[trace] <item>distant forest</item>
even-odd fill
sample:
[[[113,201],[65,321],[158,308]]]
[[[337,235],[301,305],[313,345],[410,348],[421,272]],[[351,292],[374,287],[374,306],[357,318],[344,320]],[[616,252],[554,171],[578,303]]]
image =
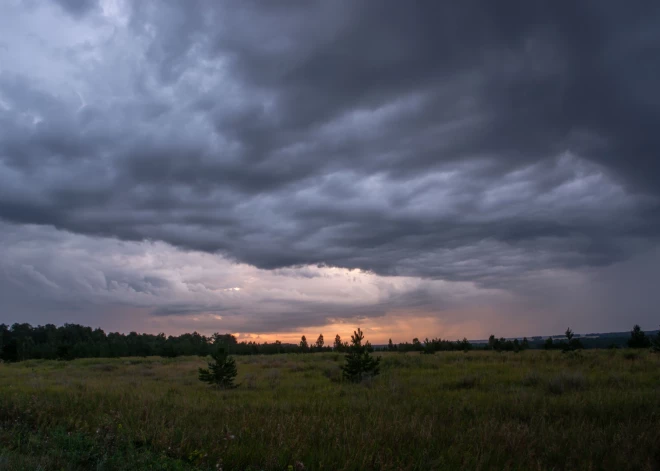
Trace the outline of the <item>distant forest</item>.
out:
[[[52,359],[69,360],[78,358],[143,356],[174,357],[188,355],[208,356],[217,345],[223,345],[231,354],[240,355],[326,352],[330,351],[343,352],[349,347],[337,334],[332,341],[326,342],[322,334],[312,341],[303,336],[298,344],[283,343],[278,341],[271,343],[239,342],[234,335],[216,333],[211,336],[205,336],[195,332],[176,336],[130,333],[106,333],[102,330],[74,324],[66,324],[60,327],[50,324],[34,327],[26,323],[15,323],[11,327],[0,323],[0,360],[8,362],[36,359]],[[367,341],[367,349],[374,351],[417,352],[430,354],[441,351],[495,350],[519,352],[528,349],[548,349],[571,350],[597,348],[658,348],[660,344],[660,334],[657,330],[646,334],[637,326],[630,332],[604,334],[574,335],[569,328],[563,337],[554,336],[546,338],[536,337],[517,339],[496,338],[493,334],[487,341],[445,340],[437,338],[420,341],[417,337],[410,342],[395,344],[390,340],[389,345],[371,346]]]

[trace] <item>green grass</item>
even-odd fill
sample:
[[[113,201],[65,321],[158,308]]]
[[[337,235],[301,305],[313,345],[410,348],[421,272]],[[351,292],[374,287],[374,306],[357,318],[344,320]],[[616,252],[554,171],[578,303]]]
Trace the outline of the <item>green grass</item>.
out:
[[[590,351],[569,355],[558,352],[528,351],[520,354],[479,352],[428,355],[385,353],[379,377],[361,384],[341,383],[338,369],[344,357],[334,354],[322,354],[237,357],[240,388],[229,391],[213,390],[196,379],[197,367],[205,365],[203,358],[152,358],[84,359],[70,362],[36,361],[0,365],[0,470],[181,470],[186,469],[263,470],[314,469],[333,470],[564,470],[660,470],[660,356],[644,352],[632,361],[621,351]]]

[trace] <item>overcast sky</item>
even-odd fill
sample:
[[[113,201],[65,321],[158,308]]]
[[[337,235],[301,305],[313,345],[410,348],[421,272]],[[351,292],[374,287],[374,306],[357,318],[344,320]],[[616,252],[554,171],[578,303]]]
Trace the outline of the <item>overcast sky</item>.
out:
[[[80,323],[110,330],[232,332],[268,340],[349,332],[360,324],[374,341],[406,341],[415,336],[470,337],[536,335],[562,332],[569,325],[579,333],[629,329],[635,322],[650,330],[660,324],[660,91],[660,2],[493,0],[441,1],[241,1],[3,0],[0,18],[0,322]]]

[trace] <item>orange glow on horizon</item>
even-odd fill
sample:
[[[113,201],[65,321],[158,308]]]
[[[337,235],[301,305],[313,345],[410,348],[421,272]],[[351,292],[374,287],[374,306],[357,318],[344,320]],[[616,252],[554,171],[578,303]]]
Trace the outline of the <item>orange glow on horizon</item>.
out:
[[[245,330],[241,329],[239,325],[226,323],[225,317],[218,322],[217,316],[211,314],[177,318],[146,316],[138,329],[134,326],[136,315],[124,319],[125,325],[118,326],[120,331],[135,330],[148,333],[163,332],[167,335],[179,335],[196,331],[204,335],[210,336],[215,332],[233,334],[239,342],[273,343],[278,340],[283,343],[298,344],[304,334],[309,344],[315,343],[319,335],[323,333],[325,346],[332,345],[337,334],[341,337],[342,342],[348,342],[355,329],[361,328],[367,340],[376,345],[388,344],[390,337],[395,344],[409,342],[416,338],[423,342],[425,338],[440,338],[448,340],[459,340],[465,337],[470,340],[487,339],[490,334],[501,336],[532,336],[538,328],[533,321],[534,317],[509,316],[494,309],[447,310],[441,313],[420,311],[414,312],[408,310],[400,312],[392,312],[380,317],[331,319],[326,325],[306,326],[284,331],[269,332]],[[126,328],[129,324],[134,327]]]
[[[319,334],[323,334],[325,346],[333,345],[336,334],[340,335],[342,341],[350,341],[351,336],[358,327],[364,332],[365,338],[373,344],[387,344],[390,338],[396,344],[400,343],[411,342],[413,338],[418,338],[422,342],[426,337],[430,338],[439,337],[444,339],[455,340],[465,337],[470,339],[487,338],[487,335],[482,334],[483,325],[475,321],[468,321],[458,324],[454,323],[448,324],[437,318],[429,316],[384,316],[386,317],[368,319],[353,323],[333,323],[322,326],[305,328],[287,332],[269,333],[254,333],[244,332],[236,334],[238,341],[254,341],[259,343],[279,341],[283,343],[298,344],[304,334],[309,345],[317,341]]]

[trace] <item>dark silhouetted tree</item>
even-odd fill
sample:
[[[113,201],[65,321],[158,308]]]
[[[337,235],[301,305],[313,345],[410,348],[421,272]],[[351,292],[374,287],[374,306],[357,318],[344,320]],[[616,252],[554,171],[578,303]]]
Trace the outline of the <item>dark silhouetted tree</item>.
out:
[[[234,382],[237,372],[235,361],[228,355],[223,347],[218,347],[211,355],[213,361],[208,363],[208,369],[199,368],[199,380],[207,383],[213,386],[225,389],[230,389],[235,387]]]
[[[299,344],[299,345],[301,352],[307,352],[309,349],[308,343],[305,335],[303,335]]]
[[[338,352],[342,351],[343,347],[342,340],[341,342],[341,338],[338,333],[335,338],[334,343],[333,349]]]
[[[630,334],[630,338],[627,343],[629,348],[647,348],[651,346],[650,339],[646,335],[639,325],[635,325],[632,330]]]
[[[577,350],[584,348],[579,338],[575,338],[573,331],[568,327],[565,333],[565,336],[567,340],[562,346],[564,352]]]
[[[380,358],[374,358],[369,352],[366,345],[363,345],[364,335],[359,327],[351,337],[351,344],[348,349],[346,357],[346,363],[341,367],[344,378],[350,381],[358,382],[365,378],[379,374],[380,362]]]
[[[321,350],[323,348],[324,344],[324,339],[323,334],[320,334],[319,337],[318,337],[315,345],[317,349]]]
[[[488,341],[487,348],[491,350],[495,350],[496,342],[497,340],[493,333],[489,337]]]
[[[566,339],[567,337],[567,342],[570,343],[574,336],[574,335],[573,331],[569,328],[568,327],[565,333]]]
[[[390,337],[388,344],[387,350],[390,351],[396,351],[397,349],[397,348],[393,343],[391,338]]]

